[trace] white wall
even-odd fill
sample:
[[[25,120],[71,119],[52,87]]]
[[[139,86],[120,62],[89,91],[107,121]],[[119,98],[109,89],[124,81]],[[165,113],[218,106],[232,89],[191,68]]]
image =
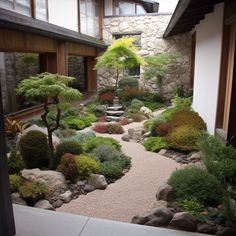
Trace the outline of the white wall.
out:
[[[78,1],[76,0],[48,0],[49,19],[49,23],[51,23],[68,29],[73,30],[78,32]]]
[[[207,124],[207,128],[210,133],[214,134],[215,129],[215,125],[217,105],[218,89],[220,73],[221,54],[223,29],[223,3],[215,5],[214,13],[206,15],[205,19],[201,21],[199,25],[196,26],[196,52],[195,63],[194,86],[193,109],[198,112]]]

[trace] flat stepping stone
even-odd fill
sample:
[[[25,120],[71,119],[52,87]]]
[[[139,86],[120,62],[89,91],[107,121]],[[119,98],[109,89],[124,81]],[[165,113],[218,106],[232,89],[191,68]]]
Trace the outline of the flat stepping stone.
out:
[[[120,106],[111,106],[106,109],[112,111],[117,111],[122,109],[124,107]]]
[[[107,111],[107,114],[113,116],[122,116],[124,113],[124,111]]]
[[[108,116],[106,117],[108,121],[120,121],[120,117],[114,116]]]

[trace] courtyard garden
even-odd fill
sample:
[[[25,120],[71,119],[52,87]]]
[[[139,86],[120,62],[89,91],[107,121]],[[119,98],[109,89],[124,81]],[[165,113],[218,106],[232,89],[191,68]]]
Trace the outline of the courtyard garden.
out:
[[[97,98],[77,106],[72,102],[81,99],[82,94],[68,85],[73,81],[73,77],[44,73],[22,81],[16,91],[30,100],[41,99],[44,109],[43,114],[30,120],[20,122],[9,118],[5,120],[10,184],[13,202],[45,209],[71,212],[79,214],[91,214],[96,217],[100,217],[159,227],[168,227],[210,234],[225,235],[233,232],[236,220],[235,184],[236,178],[236,151],[233,147],[224,145],[208,134],[205,122],[191,107],[192,101],[191,93],[183,88],[177,88],[175,97],[171,99],[164,97],[161,87],[168,65],[174,62],[176,55],[158,55],[147,59],[139,57],[134,48],[132,39],[119,39],[98,59],[96,68],[105,67],[114,71],[115,86],[99,89]],[[158,93],[151,91],[142,86],[136,78],[123,75],[124,69],[142,64],[145,68],[146,79],[155,78],[159,87]]]

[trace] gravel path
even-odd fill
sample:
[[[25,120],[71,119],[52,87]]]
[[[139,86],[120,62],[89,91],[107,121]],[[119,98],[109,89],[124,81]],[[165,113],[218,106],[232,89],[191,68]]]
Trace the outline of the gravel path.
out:
[[[67,204],[64,204],[61,208],[57,209],[58,211],[76,214],[113,220],[125,222],[130,222],[133,216],[145,211],[151,207],[155,201],[155,195],[158,188],[163,182],[165,182],[173,171],[180,166],[180,165],[173,160],[165,157],[158,154],[146,151],[142,145],[134,142],[125,142],[121,141],[122,135],[112,135],[112,137],[120,141],[123,152],[132,158],[132,166],[129,172],[125,174],[122,178],[118,180],[114,183],[109,185],[106,190],[96,190],[86,195],[81,195],[78,199],[74,200]],[[124,127],[126,131],[132,127],[137,127],[143,125],[140,123],[133,123]],[[102,135],[100,136],[111,137],[111,135]]]

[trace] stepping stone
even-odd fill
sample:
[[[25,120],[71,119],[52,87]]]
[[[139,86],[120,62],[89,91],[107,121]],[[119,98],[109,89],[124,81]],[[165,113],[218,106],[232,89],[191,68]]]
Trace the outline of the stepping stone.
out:
[[[120,121],[120,117],[114,116],[108,116],[106,117],[108,121]]]
[[[107,114],[113,116],[122,116],[124,113],[124,111],[107,111]]]
[[[107,110],[116,111],[120,110],[124,107],[120,106],[110,106],[112,107],[108,107]]]

